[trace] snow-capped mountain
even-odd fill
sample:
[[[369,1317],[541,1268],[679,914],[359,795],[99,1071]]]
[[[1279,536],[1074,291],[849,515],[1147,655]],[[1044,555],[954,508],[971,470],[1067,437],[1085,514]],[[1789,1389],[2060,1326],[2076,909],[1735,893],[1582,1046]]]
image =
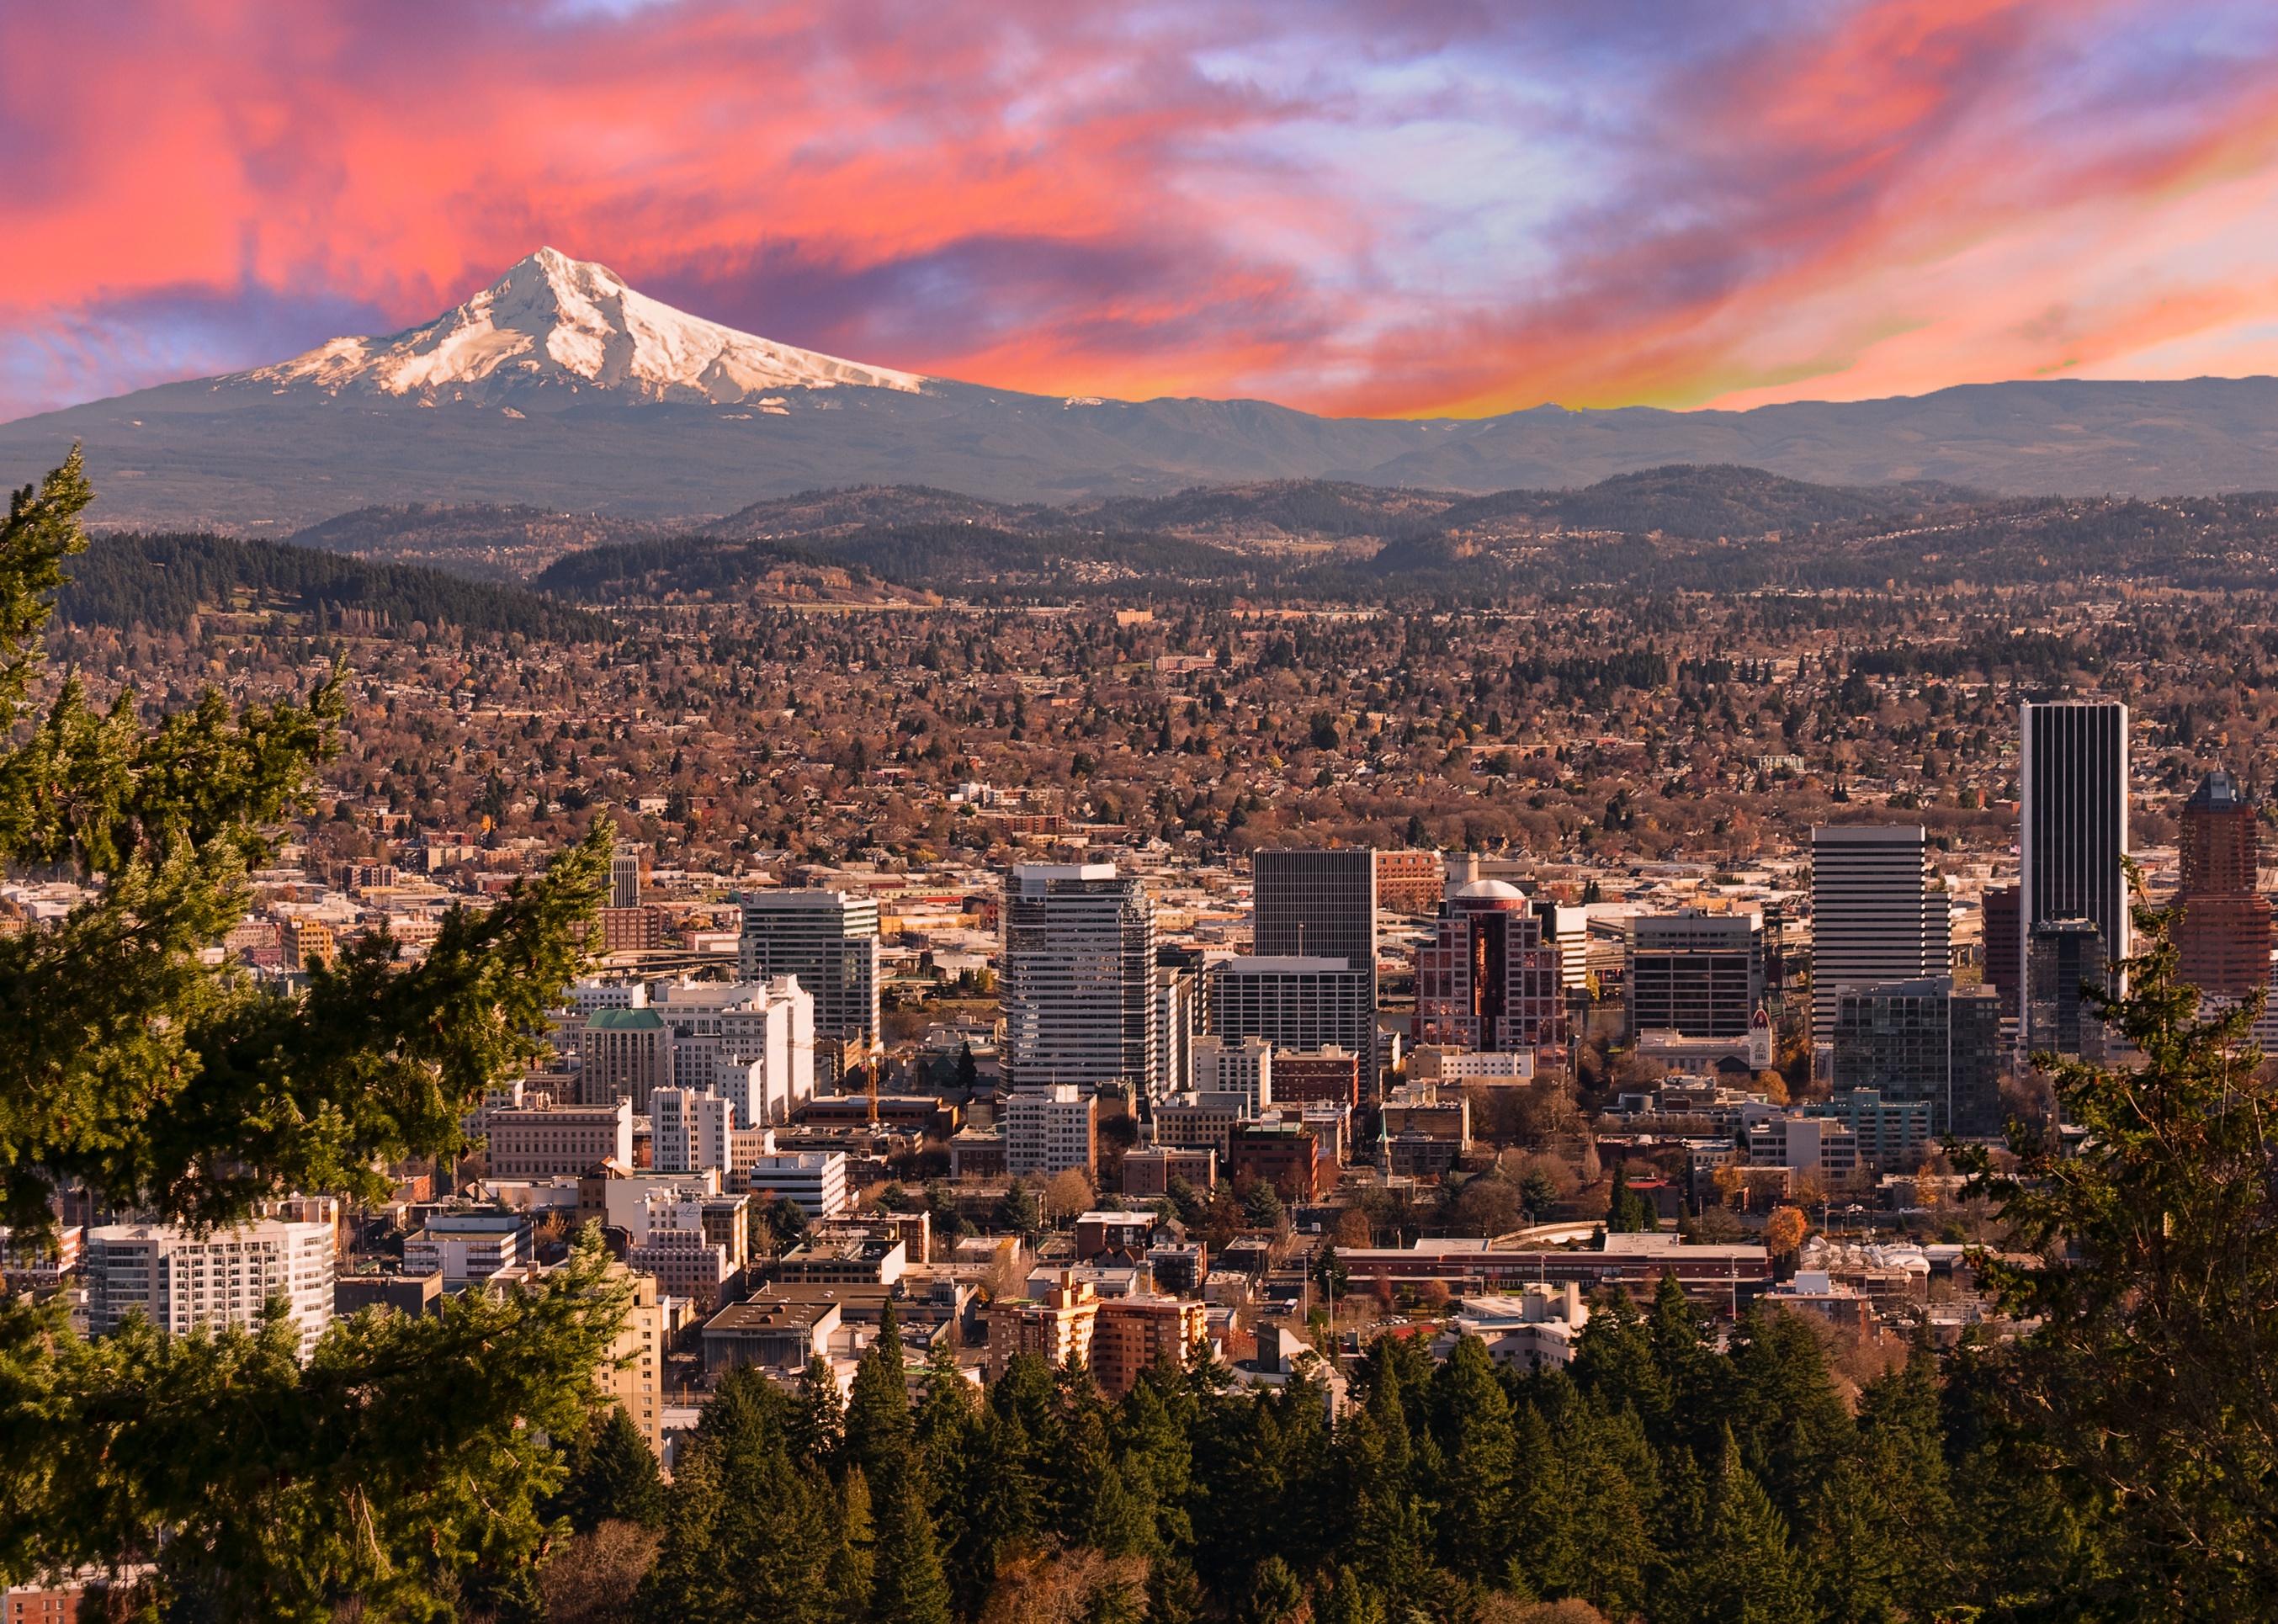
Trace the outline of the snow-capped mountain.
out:
[[[364,507],[424,503],[524,506],[545,511],[702,522],[765,498],[847,485],[917,484],[1013,502],[1168,493],[1196,484],[1317,477],[1468,492],[1575,485],[1664,463],[1736,463],[1837,485],[1930,478],[2016,494],[2174,493],[2278,487],[2278,378],[2139,384],[2052,380],[1958,388],[1910,400],[1770,406],[1745,412],[1536,408],[1476,421],[1324,418],[1262,401],[1045,396],[868,366],[772,342],[672,309],[631,288],[609,271],[547,248],[532,255],[457,309],[405,333],[335,339],[292,360],[224,377],[181,380],[0,425],[0,481],[20,485],[81,444],[100,494],[95,517],[103,523],[283,534]]]
[[[548,246],[520,261],[495,283],[430,323],[391,336],[338,338],[284,362],[213,380],[216,388],[267,385],[277,393],[310,385],[331,394],[358,393],[432,400],[502,401],[533,389],[603,390],[635,399],[734,404],[785,388],[869,387],[916,393],[927,380],[918,375],[861,364],[768,340],[686,314],[637,292],[601,264],[573,259]]]

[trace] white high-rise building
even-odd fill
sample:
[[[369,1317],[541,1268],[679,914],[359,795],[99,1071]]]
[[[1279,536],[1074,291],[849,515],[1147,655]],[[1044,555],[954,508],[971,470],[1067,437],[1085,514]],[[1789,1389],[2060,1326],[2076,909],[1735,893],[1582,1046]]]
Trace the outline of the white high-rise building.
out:
[[[795,977],[781,976],[764,982],[667,982],[657,987],[651,1006],[672,1033],[672,1083],[677,1087],[716,1094],[735,1102],[738,1125],[748,1127],[784,1125],[796,1108],[814,1096],[815,1083],[815,1002]]]
[[[2026,703],[2021,712],[2021,868],[2019,986],[2028,984],[2030,945],[2038,928],[2058,921],[2083,919],[2097,926],[2105,958],[2121,961],[2132,950],[2130,918],[2123,862],[2129,851],[2129,715],[2126,705],[2110,700]]]
[[[1924,825],[1831,825],[1812,829],[1812,1031],[1816,1045],[1831,1042],[1842,995],[1887,984],[1941,977],[1949,973],[1949,904],[1931,858]]]
[[[827,889],[745,892],[740,898],[739,966],[744,981],[793,976],[814,1000],[814,1031],[832,1078],[852,1065],[867,1064],[875,1051],[880,1032],[880,929],[876,900]]]
[[[1112,865],[1029,865],[1014,867],[1005,888],[999,983],[1005,1031],[1000,1051],[1005,1079],[1015,1091],[1067,1084],[1089,1093],[1103,1084],[1122,1085],[1135,1100],[1148,1096],[1157,1079],[1156,941],[1153,903],[1142,881],[1120,877]]]
[[[726,1171],[730,1163],[730,1146],[738,1115],[731,1102],[713,1094],[677,1087],[654,1090],[651,1102],[654,1167],[660,1172]]]
[[[83,1251],[89,1330],[97,1335],[115,1330],[131,1312],[139,1311],[156,1327],[177,1336],[195,1329],[253,1328],[271,1296],[282,1298],[300,1331],[302,1357],[306,1358],[333,1319],[339,1206],[332,1198],[301,1198],[266,1203],[248,1222],[199,1236],[176,1225],[134,1224],[97,1226],[88,1232]]]

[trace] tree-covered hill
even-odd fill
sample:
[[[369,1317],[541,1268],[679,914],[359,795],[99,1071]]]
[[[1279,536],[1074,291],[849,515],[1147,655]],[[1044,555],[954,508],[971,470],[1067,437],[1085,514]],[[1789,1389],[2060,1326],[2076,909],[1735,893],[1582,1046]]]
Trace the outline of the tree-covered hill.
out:
[[[409,630],[414,623],[552,639],[582,639],[608,635],[609,622],[601,615],[555,603],[525,588],[477,582],[427,567],[386,563],[284,544],[209,535],[125,532],[99,536],[70,566],[71,581],[58,596],[58,613],[67,622],[171,631],[183,629],[194,615],[230,611],[284,612],[314,616],[320,624],[338,624],[348,614],[372,629]]]

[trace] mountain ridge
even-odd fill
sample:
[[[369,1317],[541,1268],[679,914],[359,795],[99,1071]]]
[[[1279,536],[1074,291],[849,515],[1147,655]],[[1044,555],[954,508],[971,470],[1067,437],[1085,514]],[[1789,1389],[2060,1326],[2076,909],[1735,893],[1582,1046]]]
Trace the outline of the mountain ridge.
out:
[[[1540,408],[1477,420],[1327,418],[1265,401],[1040,396],[849,362],[743,333],[647,299],[600,266],[544,250],[433,321],[383,338],[339,339],[272,366],[168,385],[0,424],[0,477],[20,484],[82,443],[99,492],[96,522],[282,536],[362,507],[420,502],[498,504],[678,522],[822,487],[913,484],[1010,504],[1173,498],[1191,486],[1289,479],[1483,493],[1579,486],[1668,464],[1754,466],[1793,479],[1847,487],[1931,480],[2014,496],[2182,495],[2278,487],[2278,377],[2137,383],[2062,379],[1957,386],[1926,395],[1847,403],[1798,402],[1739,411]]]

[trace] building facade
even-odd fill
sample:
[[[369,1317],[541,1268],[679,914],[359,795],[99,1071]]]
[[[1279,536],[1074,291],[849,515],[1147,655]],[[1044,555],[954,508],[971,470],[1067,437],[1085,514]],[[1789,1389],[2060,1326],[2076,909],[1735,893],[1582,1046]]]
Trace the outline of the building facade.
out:
[[[99,1225],[88,1231],[83,1250],[89,1331],[97,1335],[113,1330],[137,1311],[155,1327],[174,1336],[195,1330],[254,1329],[271,1296],[282,1299],[299,1333],[304,1360],[333,1318],[339,1206],[330,1198],[299,1198],[266,1203],[248,1222],[201,1235],[171,1224]]]
[[[2021,951],[2027,957],[2019,980],[2030,989],[2033,938],[2050,921],[2081,919],[2092,924],[2099,934],[2099,949],[2108,960],[2125,959],[2132,947],[2123,861],[2129,851],[2129,714],[2126,705],[2107,700],[2025,703],[2021,711]]]
[[[1762,916],[1756,912],[1714,914],[1687,909],[1672,914],[1640,916],[1631,921],[1624,961],[1627,1033],[1632,1039],[1646,1032],[1672,1032],[1696,1038],[1745,1039],[1763,994]]]
[[[1926,1103],[1930,1111],[1929,1132],[1937,1135],[1987,1136],[2000,1132],[2001,1011],[1999,995],[1990,988],[1957,988],[1949,978],[1938,977],[1846,990],[1839,1000],[1831,1033],[1833,1086],[1838,1096],[1854,1090],[1872,1090],[1886,1102]]]
[[[1313,1050],[1334,1047],[1356,1056],[1362,1067],[1361,1086],[1366,1097],[1373,1097],[1376,1074],[1376,978],[1373,968],[1359,969],[1343,957],[1310,956],[1241,956],[1219,962],[1210,972],[1211,1031],[1222,1041],[1263,1038],[1277,1050]]]
[[[603,1009],[588,1017],[577,1035],[581,1102],[588,1106],[604,1105],[617,1098],[629,1099],[635,1115],[646,1115],[654,1089],[671,1083],[671,1033],[657,1011],[651,1008]]]
[[[487,1173],[494,1178],[539,1179],[582,1174],[606,1160],[629,1169],[634,1162],[631,1100],[622,1096],[600,1106],[505,1107],[485,1111]]]
[[[1525,894],[1507,882],[1482,880],[1456,888],[1443,904],[1434,938],[1417,951],[1415,1041],[1481,1050],[1510,1050],[1563,1043],[1565,1033],[1565,1001],[1556,947],[1547,940]]]
[[[718,1095],[685,1088],[657,1088],[651,1099],[653,1165],[659,1172],[724,1171],[731,1166],[730,1143],[738,1116],[731,1102]]]
[[[1070,1084],[1089,1093],[1102,1085],[1122,1085],[1135,1100],[1150,1096],[1157,1077],[1156,933],[1153,903],[1142,881],[1120,876],[1112,865],[1020,865],[1009,875],[1004,896],[999,985],[1005,1025],[1001,1060],[1005,1080],[1015,1091]]]
[[[2181,820],[2179,888],[2174,901],[2179,915],[2174,928],[2181,978],[2208,995],[2237,1001],[2270,985],[2273,905],[2258,889],[2259,810],[2228,773],[2219,768],[2207,774],[2185,803]]]
[[[1098,1097],[1070,1083],[1055,1086],[1016,1090],[1002,1107],[1007,1170],[1013,1178],[1045,1177],[1073,1169],[1095,1176],[1097,1170]]]
[[[746,982],[792,976],[814,1001],[813,1028],[820,1062],[832,1078],[852,1065],[867,1064],[875,1051],[880,1032],[880,921],[876,900],[828,889],[747,892],[739,897],[738,975]]]
[[[1812,1032],[1816,1044],[1831,1041],[1840,997],[1844,991],[1948,975],[1950,926],[1947,897],[1931,861],[1926,827],[1921,824],[1822,826],[1812,830]]]
[[[1340,958],[1363,979],[1362,1001],[1367,1024],[1325,1039],[1365,1057],[1364,1088],[1372,1094],[1376,1084],[1373,1033],[1379,995],[1378,957],[1379,853],[1366,848],[1262,849],[1252,853],[1253,903],[1252,953],[1259,957]],[[1319,1043],[1293,1043],[1276,1039],[1277,1047],[1320,1047]]]

